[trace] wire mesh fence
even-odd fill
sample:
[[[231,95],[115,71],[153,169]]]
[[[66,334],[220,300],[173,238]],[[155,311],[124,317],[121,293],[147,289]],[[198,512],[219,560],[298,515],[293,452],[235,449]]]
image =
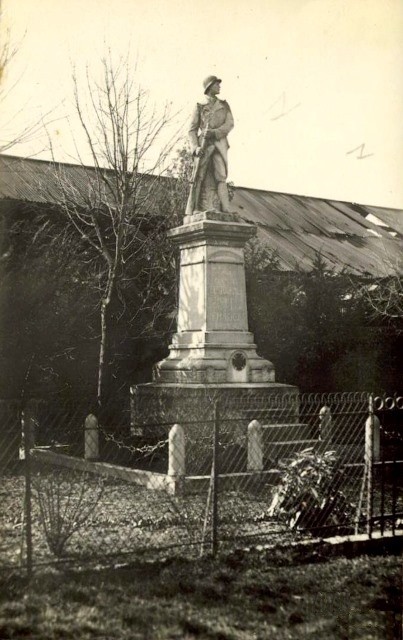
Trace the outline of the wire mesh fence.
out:
[[[29,400],[22,409],[16,402],[5,409],[2,436],[3,509],[0,569],[6,569],[58,562],[94,563],[136,555],[154,557],[177,554],[193,556],[241,545],[291,541],[297,538],[364,533],[371,535],[374,530],[395,532],[403,518],[403,490],[400,470],[403,456],[402,399],[398,396],[383,398],[365,393],[301,394],[296,390],[257,394],[246,388],[237,392],[206,386],[201,394],[199,384],[197,392],[186,405],[181,388],[177,404],[171,392],[161,400],[161,406],[152,403],[139,414],[133,404],[121,408],[111,403],[98,412],[86,402],[71,405]]]

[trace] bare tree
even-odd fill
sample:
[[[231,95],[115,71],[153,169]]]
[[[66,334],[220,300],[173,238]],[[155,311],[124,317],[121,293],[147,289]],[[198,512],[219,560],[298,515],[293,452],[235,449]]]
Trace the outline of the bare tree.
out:
[[[14,44],[10,28],[5,26],[5,21],[2,0],[0,0],[0,110],[2,117],[0,125],[0,153],[6,153],[18,145],[30,142],[44,135],[44,121],[49,120],[51,111],[47,112],[40,117],[28,121],[20,127],[16,128],[16,123],[21,116],[26,120],[26,115],[22,106],[18,107],[16,103],[13,99],[16,85],[20,82],[21,78],[17,78],[14,82],[8,82],[8,77],[11,65],[20,50],[21,40]],[[8,113],[7,105],[12,100],[12,114],[10,117],[2,115]]]
[[[167,273],[172,267],[172,251],[164,251],[167,222],[166,181],[170,179],[163,175],[168,165],[170,154],[178,137],[166,135],[173,119],[165,106],[160,113],[150,105],[148,95],[136,82],[126,62],[113,66],[110,56],[102,60],[102,73],[99,81],[91,77],[87,68],[84,91],[75,74],[74,79],[74,101],[80,130],[84,137],[91,166],[85,164],[78,143],[76,147],[80,165],[80,171],[73,165],[54,163],[56,182],[49,197],[65,215],[81,242],[86,244],[86,258],[92,283],[99,291],[100,328],[97,395],[100,405],[104,392],[108,347],[108,330],[112,311],[119,305],[121,315],[126,308],[127,295],[133,296],[139,301],[130,319],[132,326],[139,322],[137,333],[147,332],[164,312],[172,280],[167,279]]]
[[[377,278],[364,278],[357,280],[351,281],[352,288],[354,295],[362,300],[369,316],[372,320],[381,321],[394,327],[395,330],[401,332],[402,328],[403,312],[403,260],[395,257],[394,259],[386,255],[382,266],[384,274],[381,273]]]
[[[403,275],[397,273],[395,274],[375,281],[361,287],[362,294],[368,305],[371,315],[375,318],[379,318],[396,325],[396,322],[403,320]]]

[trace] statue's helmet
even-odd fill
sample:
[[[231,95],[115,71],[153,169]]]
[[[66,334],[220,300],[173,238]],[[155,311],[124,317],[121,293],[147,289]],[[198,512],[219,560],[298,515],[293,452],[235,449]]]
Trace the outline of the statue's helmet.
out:
[[[217,82],[221,83],[221,79],[213,75],[206,77],[205,80],[203,82],[204,93],[206,94],[211,86],[215,83]]]

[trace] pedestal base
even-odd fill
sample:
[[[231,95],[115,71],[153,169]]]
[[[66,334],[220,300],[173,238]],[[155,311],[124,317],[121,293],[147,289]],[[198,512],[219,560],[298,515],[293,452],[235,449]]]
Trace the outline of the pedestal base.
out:
[[[157,441],[166,438],[173,424],[178,423],[185,429],[186,445],[186,475],[209,475],[211,466],[213,434],[215,420],[218,416],[220,435],[220,443],[225,445],[226,452],[233,462],[233,471],[243,468],[246,464],[241,464],[240,456],[246,456],[247,444],[247,428],[251,421],[256,419],[265,424],[275,424],[279,422],[297,423],[299,418],[298,387],[280,383],[208,384],[166,384],[150,383],[138,385],[132,388],[132,430],[134,435]]]
[[[256,353],[256,346],[253,342],[253,335],[249,332],[231,331],[221,331],[201,332],[184,332],[173,336],[169,356],[154,367],[154,382],[169,383],[199,383],[203,384],[244,383],[275,383],[275,372],[273,364]]]

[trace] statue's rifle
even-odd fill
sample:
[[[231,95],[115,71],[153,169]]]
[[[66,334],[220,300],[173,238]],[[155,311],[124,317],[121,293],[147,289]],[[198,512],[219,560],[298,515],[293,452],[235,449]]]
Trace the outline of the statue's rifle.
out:
[[[208,145],[207,132],[208,134],[210,123],[210,116],[207,120],[206,126],[202,132],[199,142],[200,151],[198,156],[195,157],[190,184],[190,190],[186,210],[186,215],[191,215],[194,211],[197,204],[196,192],[196,188],[197,180],[200,168],[200,164],[205,151]]]

